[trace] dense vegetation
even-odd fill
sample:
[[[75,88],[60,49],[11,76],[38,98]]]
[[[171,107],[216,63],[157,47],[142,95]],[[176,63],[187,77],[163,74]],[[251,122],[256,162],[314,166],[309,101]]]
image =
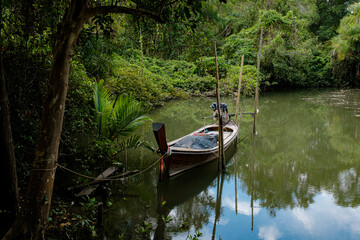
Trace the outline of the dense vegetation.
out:
[[[135,106],[134,120],[140,117],[152,106],[161,105],[165,100],[192,96],[215,95],[215,66],[212,40],[217,40],[222,94],[232,94],[236,91],[240,68],[241,55],[245,54],[245,61],[242,92],[249,96],[254,94],[256,75],[256,58],[258,49],[260,29],[264,27],[264,39],[261,62],[261,91],[273,88],[360,86],[360,4],[353,0],[347,1],[305,0],[301,1],[269,0],[228,0],[226,4],[221,1],[210,0],[206,1],[190,1],[177,7],[175,11],[166,13],[166,21],[160,23],[145,17],[115,14],[97,15],[87,22],[81,31],[72,57],[64,124],[61,140],[59,161],[65,165],[89,174],[113,163],[114,144],[145,145],[135,134],[127,138],[116,137],[121,141],[114,141],[114,137],[107,130],[101,134],[97,107],[93,100],[94,91],[99,91],[96,83],[100,82],[107,90],[107,104],[115,106],[116,99],[124,99]],[[39,126],[45,92],[48,86],[48,78],[60,22],[69,1],[22,0],[18,1],[4,0],[1,5],[1,49],[2,67],[9,97],[12,128],[20,186],[24,186],[30,173]],[[149,7],[146,1],[133,1],[141,8]],[[124,0],[124,5],[134,4]],[[97,1],[103,3],[111,1]],[[143,121],[146,117],[137,120]]]

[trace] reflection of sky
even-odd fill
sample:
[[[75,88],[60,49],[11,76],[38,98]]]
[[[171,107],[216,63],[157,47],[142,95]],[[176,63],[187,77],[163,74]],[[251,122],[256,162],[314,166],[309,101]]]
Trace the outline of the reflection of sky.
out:
[[[259,232],[258,235],[259,239],[270,240],[274,240],[279,239],[282,235],[279,231],[277,227],[275,226],[263,226],[259,228]]]
[[[304,230],[311,236],[315,238],[320,238],[323,236],[337,236],[343,239],[360,239],[360,207],[354,208],[346,208],[335,205],[331,195],[324,191],[323,191],[315,198],[315,203],[309,206],[309,208],[305,209],[296,208],[291,211],[291,215],[293,216],[293,220],[301,223]]]
[[[238,188],[237,204],[238,214],[235,213],[235,203],[234,182],[225,182],[223,187],[221,216],[216,226],[216,234],[215,239],[232,239],[262,239],[266,240],[287,239],[360,239],[360,207],[354,208],[348,208],[337,206],[331,194],[325,191],[320,192],[314,199],[314,203],[307,208],[282,209],[277,212],[275,217],[271,217],[266,209],[259,207],[259,202],[254,201],[253,218],[253,231],[251,231],[252,217],[250,204],[252,198]],[[213,210],[209,223],[200,230],[203,234],[200,239],[211,239],[214,225],[215,213]],[[181,233],[172,239],[186,239],[187,233]],[[209,192],[216,198],[216,188],[212,188]],[[192,227],[188,233],[192,235],[196,232]]]
[[[251,210],[250,201],[239,201],[238,199],[237,204],[237,210],[238,214],[242,214],[247,216],[251,216]],[[232,211],[236,212],[235,205],[235,198],[232,199],[228,197],[224,197],[226,198],[222,199],[222,206],[232,209]],[[254,216],[258,215],[259,211],[260,213],[260,208],[257,208],[255,205],[253,212]]]

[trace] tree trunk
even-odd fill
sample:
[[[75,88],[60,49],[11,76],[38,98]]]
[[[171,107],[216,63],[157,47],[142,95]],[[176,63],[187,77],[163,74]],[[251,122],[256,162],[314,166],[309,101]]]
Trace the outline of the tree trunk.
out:
[[[48,220],[58,156],[58,151],[63,121],[65,102],[68,86],[68,80],[71,56],[80,32],[84,24],[89,18],[98,14],[117,13],[122,13],[140,16],[145,16],[161,22],[161,18],[158,15],[146,10],[117,6],[104,6],[89,8],[88,5],[89,0],[72,0],[63,18],[61,27],[53,53],[53,58],[52,65],[49,77],[50,84],[46,94],[42,115],[39,138],[37,144],[25,201],[15,222],[3,239],[35,239],[44,238],[44,234]]]
[[[15,159],[14,148],[12,138],[8,97],[6,87],[3,65],[3,59],[2,44],[0,41],[0,72],[1,70],[0,79],[0,126],[0,154],[1,158],[0,163],[0,190],[1,194],[0,203],[0,209],[1,213],[0,217],[1,229],[5,229],[11,226],[18,212],[19,208],[19,201],[18,184],[16,170],[16,163]]]
[[[40,129],[40,135],[37,144],[29,182],[25,202],[21,209],[19,216],[11,228],[3,239],[39,239],[44,233],[48,218],[54,183],[58,154],[58,150],[63,121],[66,95],[68,87],[68,78],[70,66],[70,61],[73,50],[81,29],[86,19],[87,0],[74,0],[71,3],[64,17],[61,28],[53,54],[54,54],[52,65],[49,78],[50,84],[45,98]]]

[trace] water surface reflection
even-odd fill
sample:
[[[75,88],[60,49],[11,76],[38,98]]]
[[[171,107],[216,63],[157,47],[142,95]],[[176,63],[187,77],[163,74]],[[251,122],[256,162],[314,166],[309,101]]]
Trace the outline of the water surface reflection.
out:
[[[360,239],[360,135],[360,120],[358,116],[360,101],[360,90],[339,90],[314,92],[269,93],[261,97],[257,131],[258,136],[248,136],[234,148],[234,153],[228,153],[227,171],[222,176],[218,174],[214,163],[205,166],[158,185],[156,167],[149,172],[124,184],[112,184],[112,205],[106,214],[105,233],[108,239],[116,239],[123,234],[123,239],[185,239],[202,232],[202,239],[255,239]],[[166,124],[168,140],[175,139],[205,124],[201,118],[208,115],[212,99],[190,99],[181,101],[173,101],[152,113],[153,118]],[[146,166],[157,158],[147,151],[137,151],[129,155],[130,167],[140,165]],[[251,133],[252,121],[249,117],[243,119],[240,131],[240,139]],[[252,99],[243,99],[242,104],[246,111],[252,108]],[[226,99],[231,111],[234,111],[235,99]],[[149,141],[153,141],[151,131],[143,130]]]

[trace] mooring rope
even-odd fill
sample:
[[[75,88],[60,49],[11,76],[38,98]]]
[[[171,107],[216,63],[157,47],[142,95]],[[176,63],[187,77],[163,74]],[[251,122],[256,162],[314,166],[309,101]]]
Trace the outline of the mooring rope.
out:
[[[161,161],[163,161],[163,159],[171,155],[171,150],[168,146],[167,152],[164,154],[163,155],[159,154],[159,151],[157,151],[160,158],[156,161],[146,168],[132,175],[128,176],[124,176],[117,178],[109,178],[97,179],[94,177],[88,176],[75,171],[68,168],[64,166],[57,163],[55,167],[51,169],[31,169],[34,170],[40,170],[44,171],[49,170],[54,170],[58,167],[59,167],[69,172],[84,178],[90,179],[96,181],[96,180],[103,181],[114,181],[123,180],[126,178],[131,178],[139,175],[142,174],[147,171],[155,165]],[[238,142],[241,142],[247,138],[251,133],[249,133]],[[127,173],[122,173],[125,174]]]
[[[151,168],[161,160],[159,159],[156,161],[148,167],[145,169],[139,172],[134,174],[127,177],[125,178],[129,178],[137,176],[145,172]],[[118,178],[110,179],[111,180],[123,180],[124,178],[123,176],[122,178]]]
[[[159,174],[160,180],[161,182],[163,178],[164,166],[164,158],[168,157],[172,154],[171,151],[170,147],[168,146],[167,150],[164,154],[160,154],[160,149],[157,150],[157,152],[160,157],[159,162],[160,160],[159,167]]]
[[[57,167],[56,165],[54,168],[44,169],[42,169],[38,168],[40,169],[34,168],[32,168],[31,171],[53,171],[58,168]]]
[[[96,178],[82,174],[67,168],[66,167],[61,165],[57,163],[57,167],[58,166],[61,168],[74,174],[88,179],[95,180],[96,180]]]
[[[59,166],[59,167],[65,170],[81,177],[93,180],[106,181],[113,181],[124,180],[125,178],[129,178],[137,176],[145,172],[151,168],[161,160],[161,158],[160,158],[149,166],[141,171],[129,176],[125,176],[117,178],[109,178],[97,179],[93,177],[82,174],[65,167],[59,164],[56,165]]]
[[[247,138],[248,136],[252,134],[253,133],[250,133],[248,134],[239,141],[240,142],[241,142]]]

